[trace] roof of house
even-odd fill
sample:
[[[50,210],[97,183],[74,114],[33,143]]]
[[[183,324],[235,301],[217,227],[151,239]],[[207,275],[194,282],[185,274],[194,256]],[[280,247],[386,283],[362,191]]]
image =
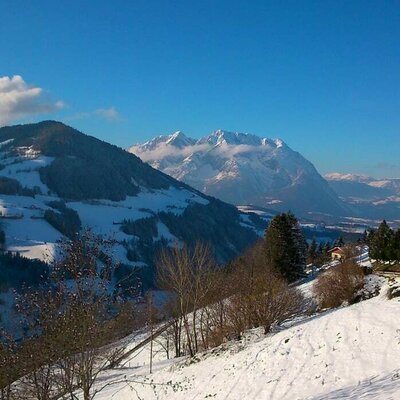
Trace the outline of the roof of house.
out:
[[[334,247],[334,248],[329,250],[328,252],[333,253],[333,252],[338,253],[344,254],[344,250],[340,247]]]

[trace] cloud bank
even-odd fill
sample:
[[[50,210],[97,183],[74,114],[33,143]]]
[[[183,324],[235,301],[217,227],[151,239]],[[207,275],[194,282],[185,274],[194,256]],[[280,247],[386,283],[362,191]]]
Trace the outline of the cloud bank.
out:
[[[4,126],[22,118],[35,115],[55,112],[64,107],[66,105],[61,101],[53,101],[45,94],[42,88],[36,86],[28,85],[21,76],[16,75],[12,77],[5,76],[0,78],[0,126]]]
[[[135,145],[129,148],[129,151],[140,157],[143,161],[151,163],[165,158],[172,157],[175,159],[183,159],[193,154],[200,153],[204,153],[208,151],[211,151],[226,159],[230,159],[239,154],[254,153],[265,153],[265,146],[258,146],[242,144],[238,145],[225,144],[221,146],[216,146],[209,143],[205,143],[183,146],[185,147],[180,148],[164,143],[160,143],[155,149],[149,150],[143,150],[140,145]]]

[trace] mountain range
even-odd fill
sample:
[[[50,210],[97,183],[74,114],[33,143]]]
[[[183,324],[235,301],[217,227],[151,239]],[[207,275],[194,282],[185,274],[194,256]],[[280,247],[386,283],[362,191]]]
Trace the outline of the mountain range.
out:
[[[325,178],[339,195],[349,200],[364,199],[376,200],[383,199],[390,197],[400,197],[400,178],[376,179],[367,175],[355,174],[327,173]]]
[[[152,266],[160,248],[167,244],[204,242],[210,244],[219,262],[227,262],[253,243],[266,226],[266,222],[254,214],[243,214],[235,207],[206,195],[142,162],[138,157],[120,148],[87,135],[59,122],[46,121],[38,123],[0,128],[0,218],[1,228],[5,233],[5,249],[29,257],[45,260],[54,257],[57,241],[64,237],[69,237],[84,227],[90,227],[97,233],[111,237],[116,240],[115,254],[120,262],[131,267]]]
[[[197,140],[188,137],[179,131],[169,135],[157,137],[145,143],[132,146],[128,150],[158,169],[175,178],[188,184],[205,193],[236,205],[245,205],[249,204],[281,211],[291,210],[300,215],[310,216],[310,214],[321,213],[333,215],[350,215],[353,211],[339,197],[311,163],[299,153],[293,150],[280,139],[263,138],[250,134],[218,130],[209,135]]]
[[[366,175],[353,174],[330,173],[325,175],[325,178],[336,193],[360,215],[372,218],[391,219],[400,220],[400,178],[377,179]]]

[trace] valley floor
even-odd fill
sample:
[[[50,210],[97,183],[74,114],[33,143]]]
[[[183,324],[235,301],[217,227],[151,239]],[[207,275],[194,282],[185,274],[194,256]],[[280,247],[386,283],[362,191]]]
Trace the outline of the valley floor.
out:
[[[388,283],[386,279],[378,296],[351,306],[330,311],[295,322],[268,336],[264,336],[261,330],[253,330],[241,341],[233,341],[191,359],[186,358],[167,360],[159,344],[155,345],[153,373],[149,374],[149,347],[145,347],[119,368],[105,372],[98,383],[98,388],[105,387],[95,398],[100,400],[161,399],[252,399],[287,400],[306,399],[400,399],[400,298],[387,299]]]

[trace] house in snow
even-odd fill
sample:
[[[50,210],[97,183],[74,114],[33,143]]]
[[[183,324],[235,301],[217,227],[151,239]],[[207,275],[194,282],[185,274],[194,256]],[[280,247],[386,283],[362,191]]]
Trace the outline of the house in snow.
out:
[[[332,260],[342,260],[345,256],[345,251],[340,247],[335,247],[330,250],[329,251],[329,252],[331,255]]]

